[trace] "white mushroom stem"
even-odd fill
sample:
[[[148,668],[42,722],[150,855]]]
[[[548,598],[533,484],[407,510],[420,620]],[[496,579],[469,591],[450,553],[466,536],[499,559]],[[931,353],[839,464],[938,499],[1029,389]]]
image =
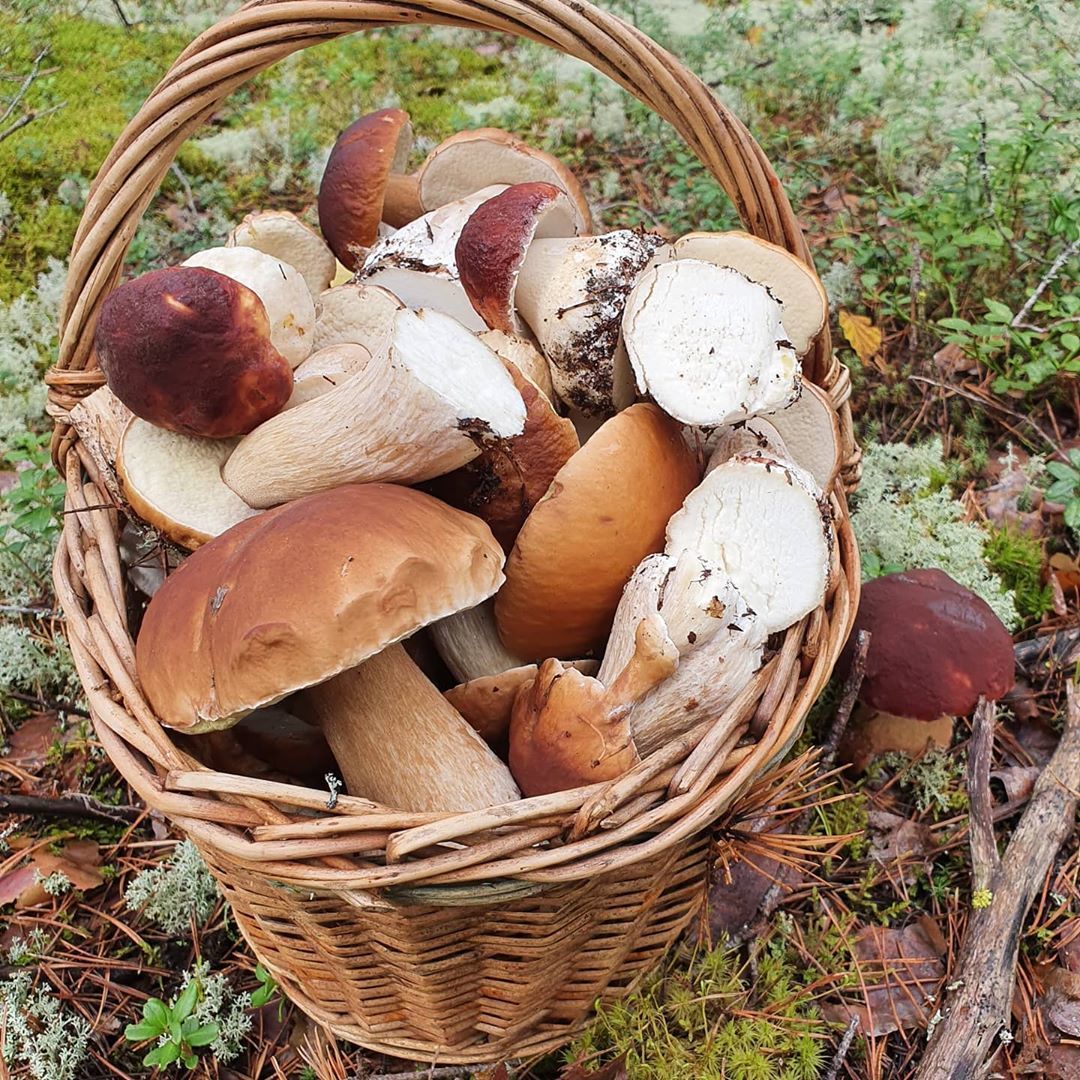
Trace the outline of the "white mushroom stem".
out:
[[[518,800],[521,794],[508,769],[411,660],[401,645],[393,645],[360,665],[304,692],[340,767],[349,793],[398,809],[417,811],[470,811]]]
[[[830,506],[811,476],[792,463],[771,455],[738,455],[713,469],[668,523],[666,552],[675,554],[688,549],[700,555],[731,580],[770,633],[785,629],[820,605],[827,589],[831,555],[835,542]]]
[[[387,289],[408,307],[438,310],[450,315],[472,330],[481,331],[488,327],[477,313],[460,283],[455,257],[455,248],[462,229],[474,210],[488,199],[504,190],[506,185],[494,185],[433,211],[406,225],[371,248],[364,261],[358,276],[362,282]]]
[[[642,275],[626,303],[623,326],[626,347],[639,391],[650,394],[666,413],[686,424],[714,426],[785,407],[799,395],[800,367],[780,317],[780,306],[765,288],[736,271],[691,259],[681,259],[651,268]]]
[[[456,469],[479,454],[485,439],[520,435],[525,425],[525,406],[500,358],[453,319],[439,313],[402,310],[395,317],[391,347],[333,390],[274,417],[243,438],[223,469],[225,482],[251,506],[268,507],[348,482],[416,483]]]
[[[634,399],[633,378],[621,340],[623,312],[628,297],[645,266],[671,258],[671,249],[658,234],[621,230],[601,236],[533,240],[518,275],[515,297],[517,309],[535,335],[551,366],[552,381],[557,395],[576,410],[589,415],[608,415],[629,405]]]
[[[496,629],[493,611],[494,600],[489,600],[473,608],[461,611],[430,625],[428,629],[440,657],[454,676],[462,683],[486,676],[494,676],[523,665],[526,661],[508,651],[500,640]]]

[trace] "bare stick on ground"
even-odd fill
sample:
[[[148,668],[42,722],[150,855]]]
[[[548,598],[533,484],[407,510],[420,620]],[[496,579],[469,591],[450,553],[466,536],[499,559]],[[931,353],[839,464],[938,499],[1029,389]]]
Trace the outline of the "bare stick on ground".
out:
[[[992,896],[988,907],[975,911],[969,920],[951,993],[942,1008],[946,1018],[940,1022],[915,1076],[915,1080],[948,1080],[983,1077],[997,1037],[1009,1028],[1019,942],[1025,918],[1062,844],[1073,829],[1080,793],[1080,700],[1074,686],[1069,686],[1065,729],[1058,747],[1036,784],[1028,806],[1001,860],[987,843],[989,797],[975,789],[986,786],[990,753],[981,754],[982,726],[992,731],[993,706],[979,705],[968,776],[971,801],[971,842],[977,882],[985,879]]]
[[[65,817],[103,820],[115,823],[132,823],[146,812],[136,807],[108,805],[90,796],[71,791],[61,798],[51,798],[13,794],[0,794],[0,817],[8,815],[29,815],[41,817]]]

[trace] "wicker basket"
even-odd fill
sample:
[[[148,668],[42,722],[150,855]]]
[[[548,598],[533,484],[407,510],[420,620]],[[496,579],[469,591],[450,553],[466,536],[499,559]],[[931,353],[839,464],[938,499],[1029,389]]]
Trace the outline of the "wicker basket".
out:
[[[127,596],[117,543],[119,516],[91,456],[67,421],[70,408],[104,381],[91,358],[92,331],[101,300],[115,285],[136,226],[180,146],[243,82],[294,51],[355,31],[392,24],[437,23],[520,34],[584,60],[640,98],[676,128],[731,197],[747,229],[809,260],[806,244],[778,180],[755,142],[697,78],[635,28],[579,0],[336,0],[261,0],[205,32],[182,54],[120,137],[91,189],[71,256],[58,363],[48,376],[56,462],[67,483],[67,514],[55,562],[55,581],[74,657],[100,740],[131,787],[192,837],[215,874],[253,951],[297,1005],[340,1036],[376,1050],[448,1063],[490,1061],[552,1049],[573,1036],[596,1001],[620,997],[661,958],[700,905],[709,868],[708,827],[764,768],[790,746],[830,673],[850,627],[858,594],[858,558],[841,483],[831,494],[838,527],[839,568],[825,605],[787,632],[783,646],[731,708],[764,730],[757,744],[732,751],[719,735],[728,727],[721,716],[659,751],[617,781],[541,797],[489,811],[438,816],[386,811],[346,796],[329,809],[325,792],[207,770],[162,728],[138,688],[132,638],[139,607]],[[805,374],[829,392],[839,414],[846,453],[844,485],[858,479],[845,372],[833,359],[826,330],[804,362]]]

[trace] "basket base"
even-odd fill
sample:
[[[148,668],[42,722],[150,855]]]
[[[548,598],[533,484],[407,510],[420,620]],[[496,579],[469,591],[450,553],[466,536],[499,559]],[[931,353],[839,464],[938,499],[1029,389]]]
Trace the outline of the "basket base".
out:
[[[594,1007],[628,995],[659,962],[702,905],[708,873],[708,837],[701,834],[649,860],[591,880],[550,887],[538,895],[482,908],[404,907],[384,911],[359,909],[337,894],[299,894],[274,886],[264,875],[228,863],[217,850],[202,851],[232,907],[240,929],[255,954],[298,1008],[342,1039],[394,1057],[444,1064],[483,1064],[546,1053],[568,1043],[586,1024]]]

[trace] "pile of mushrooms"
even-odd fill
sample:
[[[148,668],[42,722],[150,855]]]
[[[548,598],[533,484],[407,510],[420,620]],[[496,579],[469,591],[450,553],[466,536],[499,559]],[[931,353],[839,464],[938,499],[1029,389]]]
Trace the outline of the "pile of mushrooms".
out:
[[[837,567],[829,494],[839,470],[840,433],[830,400],[800,378],[800,361],[826,321],[825,295],[812,272],[784,250],[742,233],[693,233],[674,242],[643,229],[595,233],[583,189],[563,163],[499,130],[461,132],[438,146],[410,173],[412,130],[406,113],[391,108],[360,118],[342,133],[330,155],[317,199],[319,229],[287,210],[250,213],[218,246],[121,284],[103,301],[94,348],[107,384],[74,410],[72,420],[132,523],[125,551],[145,551],[147,530],[169,550],[157,569],[131,565],[131,579],[149,595],[135,657],[143,691],[163,723],[207,745],[206,761],[257,758],[268,775],[287,774],[292,746],[309,765],[333,758],[350,794],[409,811],[466,811],[613,778],[692,728],[725,712],[779,646],[777,636],[822,605]],[[733,723],[724,748],[753,737]]]

